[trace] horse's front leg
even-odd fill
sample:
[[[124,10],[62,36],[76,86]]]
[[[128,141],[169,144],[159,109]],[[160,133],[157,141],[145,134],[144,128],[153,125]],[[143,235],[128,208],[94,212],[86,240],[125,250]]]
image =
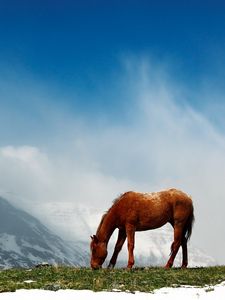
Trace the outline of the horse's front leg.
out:
[[[113,268],[115,266],[119,252],[120,252],[124,243],[126,239],[126,234],[125,230],[120,229],[118,233],[118,237],[113,254],[111,259],[110,260],[108,267],[109,268]]]
[[[128,244],[128,263],[127,268],[132,268],[134,264],[134,256],[133,252],[134,250],[134,246],[135,240],[134,242],[135,232],[135,227],[132,225],[128,224],[126,227],[126,232]]]

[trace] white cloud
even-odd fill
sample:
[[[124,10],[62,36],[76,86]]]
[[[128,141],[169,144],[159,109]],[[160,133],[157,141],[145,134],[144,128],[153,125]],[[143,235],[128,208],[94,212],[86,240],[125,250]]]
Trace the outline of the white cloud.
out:
[[[24,163],[31,168],[39,168],[39,164],[36,162],[40,160],[42,161],[46,161],[46,156],[40,152],[37,148],[30,146],[12,147],[14,146],[11,146],[1,147],[0,152],[3,158],[14,160],[14,162],[20,162]]]

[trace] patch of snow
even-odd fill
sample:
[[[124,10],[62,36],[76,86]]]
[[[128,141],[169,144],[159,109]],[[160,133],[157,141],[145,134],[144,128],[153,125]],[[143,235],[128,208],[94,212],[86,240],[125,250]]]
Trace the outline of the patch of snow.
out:
[[[22,244],[24,248],[27,247],[27,248],[31,248],[37,251],[42,252],[46,252],[50,250],[47,250],[47,249],[40,246],[39,245],[31,244],[28,242],[24,240],[22,240]]]
[[[19,254],[22,255],[20,247],[17,245],[16,238],[14,235],[11,235],[9,234],[4,233],[0,235],[0,244],[1,250],[8,251],[14,251],[14,252]]]
[[[189,286],[177,288],[164,288],[157,290],[153,293],[134,292],[136,293],[113,291],[115,292],[95,292],[87,290],[60,290],[56,292],[52,291],[38,290],[18,290],[13,293],[8,293],[10,292],[0,294],[0,300],[18,300],[16,299],[30,300],[32,297],[32,300],[40,299],[45,300],[59,300],[63,299],[68,300],[78,299],[83,300],[112,300],[177,300],[185,300],[190,299],[207,300],[224,299],[225,291],[225,282],[218,285],[203,288],[189,287]]]

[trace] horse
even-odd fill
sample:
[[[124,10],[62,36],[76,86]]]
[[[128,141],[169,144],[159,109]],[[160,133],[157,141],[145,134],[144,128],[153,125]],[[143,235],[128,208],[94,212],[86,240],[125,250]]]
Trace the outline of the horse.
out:
[[[166,270],[172,267],[178,250],[182,245],[182,264],[181,268],[186,268],[188,264],[188,259],[187,242],[191,237],[194,218],[194,210],[192,200],[188,195],[181,191],[176,189],[163,190],[163,191],[150,193],[142,193],[131,191],[126,192],[116,199],[111,207],[103,216],[97,230],[96,234],[91,237],[90,250],[91,248],[91,257],[90,264],[92,269],[97,269],[101,268],[107,256],[107,246],[110,238],[115,229],[118,228],[118,238],[115,246],[114,251],[109,263],[108,268],[113,268],[116,263],[118,255],[127,237],[128,257],[127,269],[131,269],[134,264],[134,252],[135,231],[144,231],[158,228],[169,222],[174,229],[174,239],[171,247],[171,251],[169,259],[165,266]]]

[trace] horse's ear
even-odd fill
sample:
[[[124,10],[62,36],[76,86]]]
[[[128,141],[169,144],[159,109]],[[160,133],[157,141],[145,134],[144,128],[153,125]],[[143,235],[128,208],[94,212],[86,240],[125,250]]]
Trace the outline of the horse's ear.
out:
[[[92,235],[94,236],[91,236],[91,238],[94,243],[98,243],[98,239],[96,235]]]

